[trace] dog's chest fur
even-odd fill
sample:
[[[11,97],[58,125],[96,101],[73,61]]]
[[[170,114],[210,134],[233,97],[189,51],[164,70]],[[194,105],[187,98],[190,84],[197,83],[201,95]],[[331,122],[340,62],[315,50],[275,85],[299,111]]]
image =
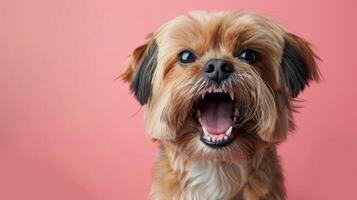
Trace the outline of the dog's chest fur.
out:
[[[151,199],[178,199],[187,200],[185,199],[196,200],[202,199],[209,200],[219,200],[232,199],[238,192],[245,181],[246,173],[245,167],[227,163],[207,160],[193,161],[189,161],[182,155],[172,152],[163,152],[163,149],[159,154],[159,161],[157,165],[158,168],[155,181],[151,193]]]
[[[193,160],[186,156],[171,148],[165,148],[161,147],[158,156],[155,173],[154,182],[151,190],[150,199],[155,200],[203,200],[260,200],[265,199],[274,200],[281,200],[285,199],[285,192],[281,170],[276,153],[275,147],[268,149],[262,154],[257,155],[251,160],[238,165],[223,162],[208,160]]]
[[[214,161],[204,160],[194,162],[189,168],[186,177],[187,184],[186,188],[187,194],[185,199],[210,199],[214,200],[223,199],[228,199],[239,189],[242,182],[241,175],[244,169],[235,165]]]

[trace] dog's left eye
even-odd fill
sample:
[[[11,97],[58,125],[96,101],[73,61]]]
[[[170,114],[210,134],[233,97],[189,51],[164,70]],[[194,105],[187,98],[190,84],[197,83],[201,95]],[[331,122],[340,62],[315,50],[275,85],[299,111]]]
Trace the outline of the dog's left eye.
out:
[[[180,52],[178,56],[179,56],[179,61],[184,64],[187,64],[195,62],[196,58],[196,57],[193,52],[192,52],[188,50],[183,50],[185,51]]]
[[[248,49],[241,51],[238,56],[235,56],[242,60],[246,61],[247,63],[252,64],[256,63],[258,59],[258,54],[253,50]]]

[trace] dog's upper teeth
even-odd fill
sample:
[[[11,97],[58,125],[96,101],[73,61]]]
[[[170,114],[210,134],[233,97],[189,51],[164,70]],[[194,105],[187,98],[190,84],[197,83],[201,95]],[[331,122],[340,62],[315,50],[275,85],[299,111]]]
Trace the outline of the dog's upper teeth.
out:
[[[232,100],[234,100],[234,94],[233,90],[229,90],[229,93]]]
[[[225,132],[225,135],[230,136],[232,132],[232,126],[228,127],[230,128]]]

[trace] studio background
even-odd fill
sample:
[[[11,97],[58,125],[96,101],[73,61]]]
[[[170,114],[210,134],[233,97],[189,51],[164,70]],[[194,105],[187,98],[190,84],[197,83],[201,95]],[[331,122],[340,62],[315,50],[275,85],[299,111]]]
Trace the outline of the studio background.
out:
[[[159,27],[162,23],[191,10],[245,10],[268,16],[278,21],[290,31],[305,38],[311,42],[316,52],[323,61],[318,63],[324,79],[318,84],[314,83],[299,98],[306,100],[296,117],[298,128],[279,149],[284,170],[289,200],[317,200],[356,199],[357,162],[356,157],[357,148],[356,75],[356,47],[357,41],[355,1],[351,0],[310,0],[288,1],[284,0],[216,1],[143,1],[123,0],[103,1],[49,0],[0,0],[0,199],[8,200],[33,199],[72,200],[93,200],[146,199],[149,192],[157,147],[143,132],[143,110],[131,95],[126,84],[114,80],[125,67],[127,57],[137,46],[143,43],[146,35]]]

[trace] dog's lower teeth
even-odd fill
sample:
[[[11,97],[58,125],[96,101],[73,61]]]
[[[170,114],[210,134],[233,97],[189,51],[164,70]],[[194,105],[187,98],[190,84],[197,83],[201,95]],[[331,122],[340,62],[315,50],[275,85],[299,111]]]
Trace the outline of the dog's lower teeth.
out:
[[[210,136],[206,135],[202,136],[207,140],[210,141]]]
[[[233,127],[231,125],[228,129],[225,133],[226,134],[220,134],[216,135],[210,134],[208,130],[203,126],[202,125],[203,132],[203,136],[202,136],[204,140],[218,145],[226,142],[231,139],[232,131]]]
[[[205,135],[209,136],[210,134],[209,133],[203,125],[202,127],[204,134]]]
[[[226,131],[225,135],[230,136],[232,131],[232,127],[231,125],[227,131]]]

